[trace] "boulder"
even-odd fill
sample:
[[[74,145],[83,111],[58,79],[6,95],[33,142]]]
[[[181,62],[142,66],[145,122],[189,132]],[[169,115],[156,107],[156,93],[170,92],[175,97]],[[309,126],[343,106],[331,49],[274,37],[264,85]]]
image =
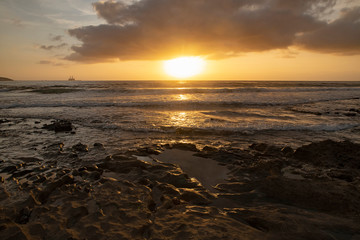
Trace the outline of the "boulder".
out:
[[[331,140],[327,140],[321,142],[313,143],[301,147],[296,150],[294,154],[294,158],[300,161],[318,166],[330,168],[334,167],[337,168],[351,168],[360,169],[360,144],[356,144],[348,141],[340,142],[336,142]]]
[[[73,127],[71,122],[67,120],[57,120],[51,124],[45,124],[43,125],[43,129],[46,129],[51,131],[60,132],[68,132],[72,131]]]

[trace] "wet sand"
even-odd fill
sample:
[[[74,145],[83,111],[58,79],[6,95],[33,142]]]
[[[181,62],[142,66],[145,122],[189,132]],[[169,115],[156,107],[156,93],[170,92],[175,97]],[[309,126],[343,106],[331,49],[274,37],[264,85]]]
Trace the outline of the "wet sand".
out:
[[[176,142],[152,145],[145,147],[119,151],[111,156],[107,151],[107,147],[99,143],[89,145],[85,142],[69,145],[59,142],[44,142],[44,147],[31,153],[25,151],[8,161],[0,160],[0,239],[167,239],[345,239],[360,240],[360,145],[349,142],[336,142],[330,140],[309,144],[293,149],[287,146],[279,147],[257,142],[245,148],[217,148],[206,146],[199,149],[195,144]],[[49,126],[51,132],[69,126],[66,122],[60,126]]]

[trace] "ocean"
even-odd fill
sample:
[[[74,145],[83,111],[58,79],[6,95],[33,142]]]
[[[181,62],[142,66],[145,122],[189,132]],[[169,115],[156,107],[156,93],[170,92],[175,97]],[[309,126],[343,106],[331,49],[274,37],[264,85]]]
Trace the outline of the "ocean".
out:
[[[242,147],[257,141],[274,145],[296,147],[307,143],[329,139],[337,141],[349,140],[360,144],[360,82],[308,82],[280,81],[276,82],[262,81],[14,81],[0,83],[0,119],[4,120],[0,125],[0,154],[10,157],[14,151],[29,151],[41,148],[45,142],[63,142],[68,146],[80,142],[91,145],[98,141],[113,150],[129,149],[149,145],[176,142],[188,142],[197,144],[199,147],[207,145],[218,147]],[[55,119],[65,119],[71,121],[76,128],[73,134],[65,133],[52,133],[42,128],[43,124],[48,123]]]

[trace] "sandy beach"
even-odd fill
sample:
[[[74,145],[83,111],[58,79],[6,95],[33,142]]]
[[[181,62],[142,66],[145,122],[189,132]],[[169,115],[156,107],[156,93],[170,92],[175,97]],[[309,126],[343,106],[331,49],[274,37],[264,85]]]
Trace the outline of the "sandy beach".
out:
[[[360,239],[360,169],[360,145],[346,141],[338,142],[327,140],[304,145],[295,149],[288,146],[280,147],[258,142],[250,145],[246,148],[218,148],[210,146],[199,148],[196,144],[177,142],[150,145],[136,149],[121,150],[109,156],[107,146],[99,142],[91,145],[86,142],[69,145],[59,142],[44,142],[42,149],[35,149],[32,154],[26,155],[19,153],[17,158],[0,162],[0,239],[166,239],[353,239]],[[51,124],[39,121],[43,133],[74,136],[66,121],[55,121]],[[21,129],[17,128],[23,120],[3,119],[0,126],[12,126],[13,134]]]

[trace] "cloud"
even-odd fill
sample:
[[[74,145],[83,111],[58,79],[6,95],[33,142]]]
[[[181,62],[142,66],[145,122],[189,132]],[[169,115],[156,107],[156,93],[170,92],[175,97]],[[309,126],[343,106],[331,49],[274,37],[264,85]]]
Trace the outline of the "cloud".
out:
[[[60,66],[64,66],[64,64],[62,63],[56,62],[49,60],[42,60],[36,63],[39,63],[37,64],[47,65]]]
[[[24,25],[23,21],[19,19],[13,18],[11,19],[10,20],[11,24],[12,24],[18,27],[23,27]]]
[[[62,41],[63,40],[63,36],[61,35],[54,35],[56,36],[51,35],[50,38],[52,41]]]
[[[323,40],[326,46],[326,52],[339,53],[359,53],[360,40],[357,33],[359,28],[355,13],[348,12],[341,15],[339,19],[329,22],[322,20],[323,15],[330,14],[337,0],[208,0],[122,0],[116,1],[108,0],[92,4],[98,16],[107,22],[97,26],[85,26],[68,30],[69,34],[81,41],[81,45],[72,46],[73,53],[67,56],[67,60],[100,62],[111,59],[130,60],[154,60],[167,59],[181,55],[197,55],[206,56],[210,59],[226,58],[248,52],[256,52],[277,49],[286,49],[294,46],[324,52],[324,46],[320,44]],[[339,28],[345,29],[346,35],[332,40],[320,38],[324,34],[335,37]]]
[[[343,54],[360,54],[360,7],[350,9],[343,9],[340,18],[336,19],[325,26],[314,31],[301,36],[297,39],[297,43],[301,46],[308,49],[313,50],[330,53]]]
[[[48,50],[51,51],[49,50],[59,49],[67,46],[69,44],[63,43],[62,44],[56,45],[41,45],[40,48],[44,50]]]

